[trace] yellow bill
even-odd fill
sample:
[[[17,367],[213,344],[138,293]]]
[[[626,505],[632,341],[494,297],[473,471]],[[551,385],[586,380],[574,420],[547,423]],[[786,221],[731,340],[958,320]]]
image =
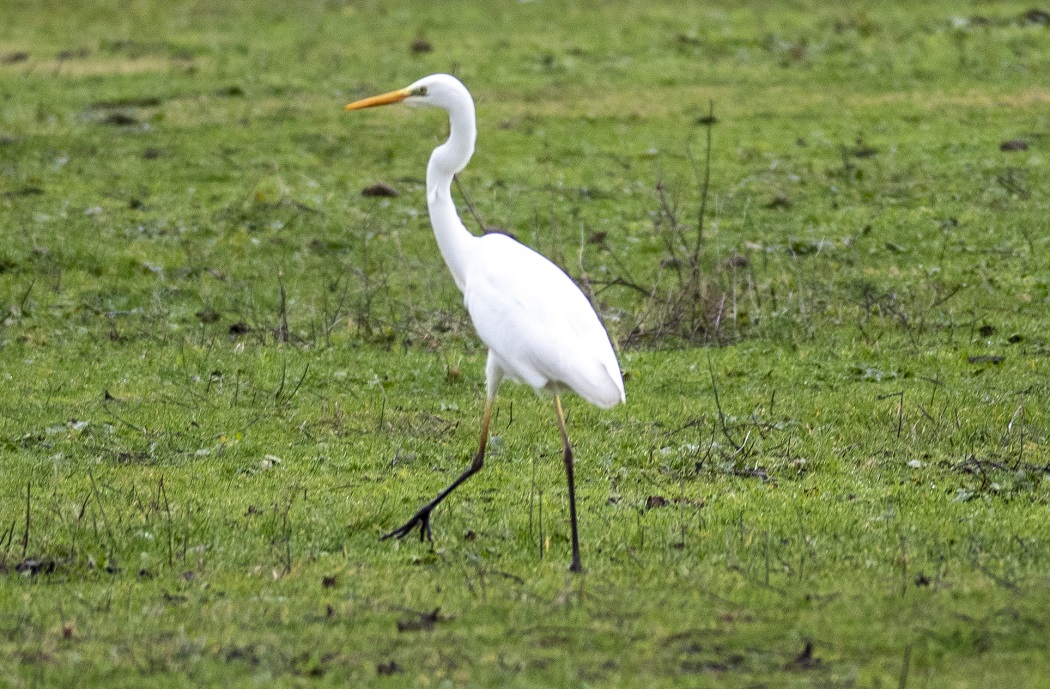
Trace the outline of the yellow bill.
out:
[[[345,110],[349,111],[379,106],[401,102],[410,96],[411,92],[407,89],[402,89],[356,101],[345,106]]]

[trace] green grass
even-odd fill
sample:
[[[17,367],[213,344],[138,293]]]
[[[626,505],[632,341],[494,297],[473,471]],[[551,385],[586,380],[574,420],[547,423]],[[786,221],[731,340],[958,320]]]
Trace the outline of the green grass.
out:
[[[1050,186],[1050,32],[1029,3],[680,3],[303,3],[284,9],[249,1],[214,4],[7,2],[0,31],[0,382],[0,686],[661,686],[1050,687],[1050,481],[1048,381]],[[590,291],[620,348],[629,404],[607,412],[566,400],[576,452],[584,575],[569,575],[567,503],[552,405],[525,388],[503,386],[486,468],[434,514],[435,545],[378,540],[460,472],[474,449],[483,401],[484,356],[429,232],[422,190],[426,156],[446,130],[440,113],[393,108],[346,115],[343,104],[438,71],[456,71],[478,99],[479,151],[460,181],[480,217],[557,260]],[[715,113],[698,283],[689,281],[711,102]],[[396,187],[398,198],[363,198],[360,190],[379,181]]]

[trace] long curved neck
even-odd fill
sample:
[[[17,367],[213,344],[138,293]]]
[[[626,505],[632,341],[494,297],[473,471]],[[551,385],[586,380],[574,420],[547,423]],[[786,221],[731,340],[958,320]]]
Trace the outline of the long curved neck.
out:
[[[466,263],[471,241],[475,238],[466,228],[459,217],[452,199],[451,186],[455,174],[464,169],[473,154],[476,138],[476,126],[473,102],[468,96],[453,103],[448,109],[450,120],[450,134],[448,140],[433,151],[427,167],[427,203],[431,222],[440,251],[459,289],[463,291]]]

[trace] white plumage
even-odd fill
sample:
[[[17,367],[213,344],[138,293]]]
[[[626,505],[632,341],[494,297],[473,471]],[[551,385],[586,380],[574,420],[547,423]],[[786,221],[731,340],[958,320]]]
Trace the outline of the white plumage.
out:
[[[608,408],[626,400],[622,377],[610,339],[586,297],[566,273],[544,256],[502,234],[474,236],[465,227],[457,214],[451,195],[452,178],[465,167],[474,151],[476,128],[473,100],[464,85],[451,75],[437,74],[420,79],[409,87],[349,104],[347,111],[400,102],[444,108],[450,114],[450,138],[433,151],[427,169],[427,205],[438,246],[454,280],[464,296],[464,302],[479,336],[489,349],[486,371],[487,397],[478,450],[471,465],[463,474],[401,527],[383,537],[403,537],[419,525],[421,537],[430,537],[430,511],[460,484],[482,468],[493,399],[504,376],[553,395],[564,451],[563,455],[569,490],[573,558],[570,570],[581,571],[578,542],[572,452],[564,422],[559,394],[570,390],[599,407]]]
[[[465,275],[464,301],[479,336],[488,347],[496,369],[511,379],[556,394],[570,389],[597,406],[609,408],[625,400],[621,374],[609,337],[585,296],[563,271],[543,256],[504,235],[491,234],[477,239],[474,256]]]

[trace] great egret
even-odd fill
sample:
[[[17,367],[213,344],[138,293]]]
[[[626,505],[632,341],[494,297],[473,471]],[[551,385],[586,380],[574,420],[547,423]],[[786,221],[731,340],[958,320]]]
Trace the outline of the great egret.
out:
[[[447,110],[451,122],[449,139],[432,152],[426,174],[427,205],[436,240],[480,338],[489,348],[486,367],[486,402],[482,420],[479,447],[469,467],[444,490],[424,506],[402,526],[382,537],[403,537],[419,526],[421,539],[431,537],[429,520],[432,510],[456,488],[483,467],[492,407],[499,385],[505,377],[553,395],[554,407],[564,447],[563,458],[568,484],[572,547],[571,571],[581,571],[575,500],[573,456],[559,395],[570,390],[599,407],[609,408],[626,400],[622,376],[609,336],[586,297],[566,273],[545,257],[503,234],[472,235],[457,214],[450,191],[454,176],[465,168],[473,153],[477,134],[473,99],[464,85],[455,77],[435,73],[402,89],[347,104],[346,111],[398,103],[434,106]]]

